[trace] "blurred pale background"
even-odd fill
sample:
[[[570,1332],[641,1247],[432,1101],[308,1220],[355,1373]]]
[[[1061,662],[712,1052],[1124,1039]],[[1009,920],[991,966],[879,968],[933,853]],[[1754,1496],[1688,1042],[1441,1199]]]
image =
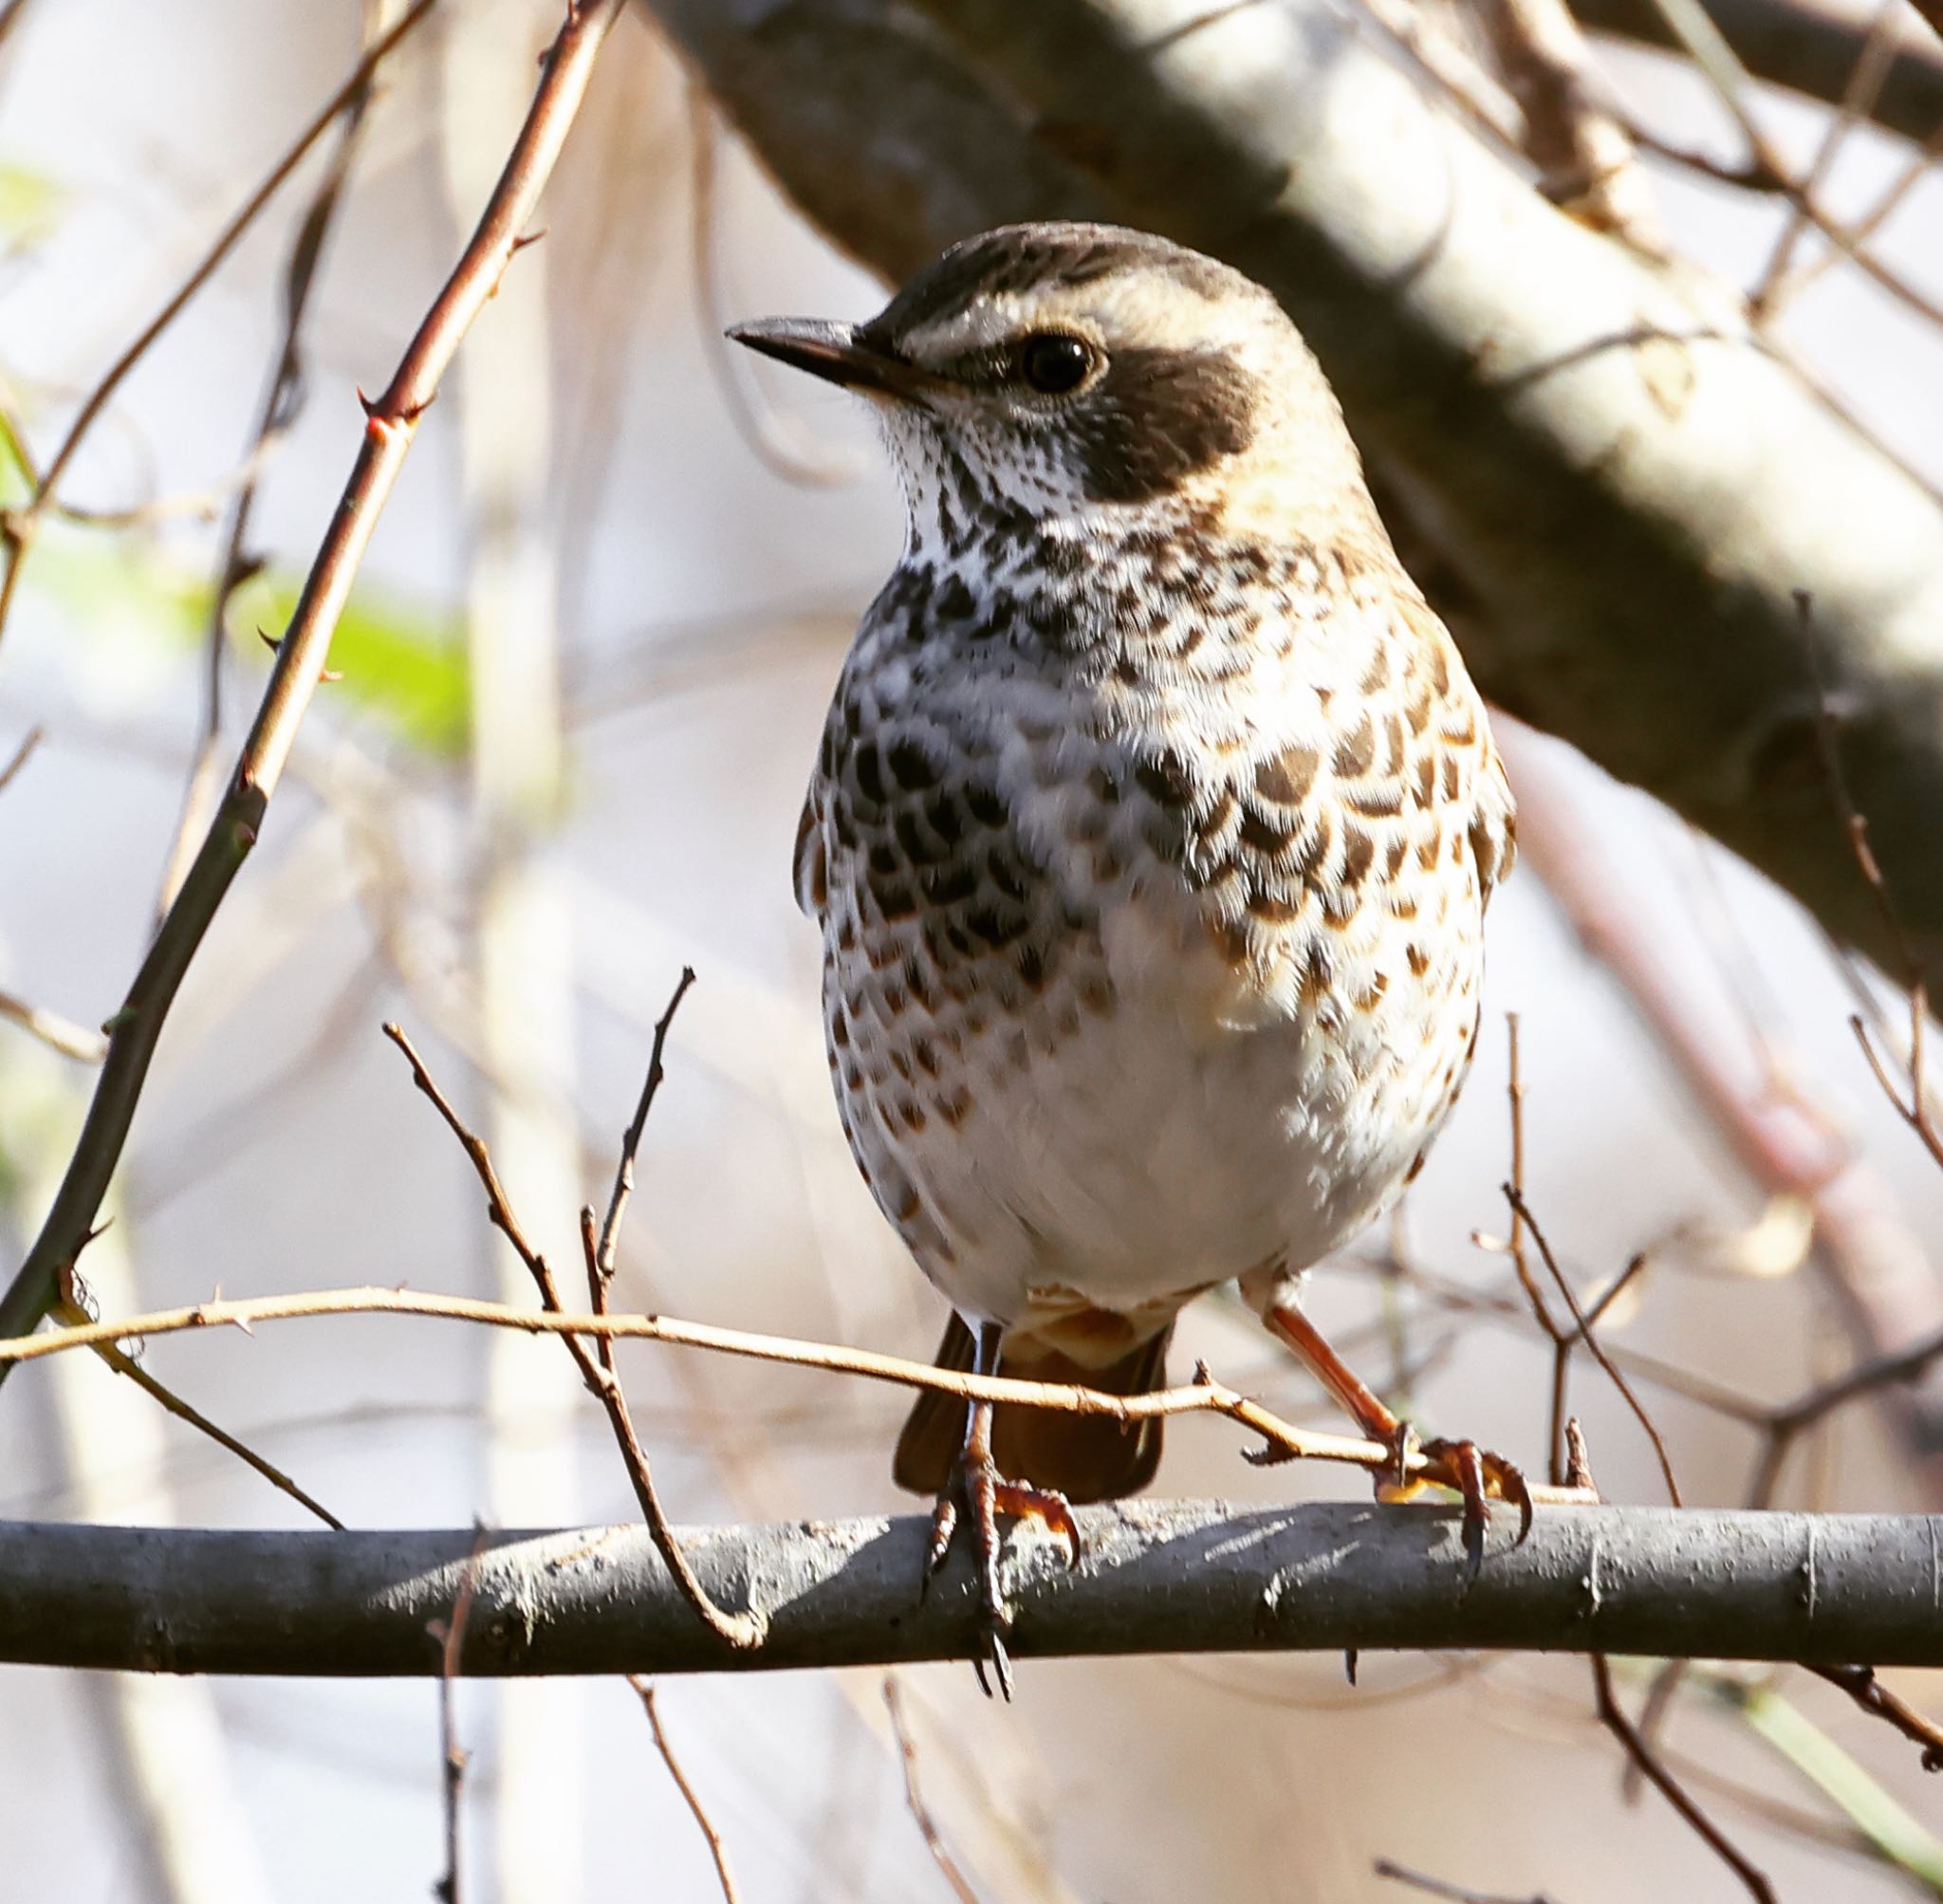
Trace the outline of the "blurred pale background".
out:
[[[898,545],[898,507],[865,424],[839,396],[724,361],[719,323],[768,311],[864,315],[881,289],[827,250],[717,134],[712,192],[696,199],[697,120],[679,68],[640,16],[618,29],[541,223],[424,427],[364,573],[370,636],[320,700],[261,845],[189,980],[142,1104],[110,1231],[83,1266],[107,1309],[366,1282],[516,1294],[460,1158],[377,1028],[398,1016],[493,1143],[522,1213],[569,1264],[576,1207],[603,1187],[660,1012],[684,960],[698,969],[645,1145],[617,1300],[718,1322],[927,1354],[939,1314],[856,1180],[829,1101],[814,1002],[816,948],[786,878],[801,789],[843,641]],[[1391,1897],[1374,1858],[1560,1904],[1734,1893],[1728,1875],[1651,1793],[1629,1804],[1582,1664],[1368,1658],[1353,1692],[1333,1657],[1025,1665],[1016,1708],[989,1708],[963,1666],[903,1675],[926,1796],[982,1897],[1116,1899]],[[201,623],[219,525],[175,503],[231,481],[279,336],[282,266],[311,167],[125,386],[62,492],[102,509],[161,504],[125,531],[55,524],[35,554],[0,657],[0,758],[37,722],[46,743],[0,803],[0,988],[89,1026],[114,1009],[145,941],[199,730]],[[1564,1255],[1589,1281],[1661,1246],[1614,1340],[1754,1396],[1785,1397],[1841,1357],[1814,1276],[1746,1242],[1786,1229],[1527,870],[1495,911],[1488,1030],[1467,1099],[1406,1209],[1413,1257],[1435,1276],[1497,1288],[1508,1155],[1504,1012],[1522,1016],[1530,1196]],[[433,1686],[149,1682],[0,1671],[0,1810],[9,1898],[237,1903],[425,1896],[442,1857]],[[0,379],[44,456],[88,386],[357,56],[357,0],[42,0],[0,62]],[[155,1344],[148,1364],[356,1525],[558,1524],[634,1513],[605,1427],[556,1348],[428,1323],[350,1319]],[[251,632],[310,556],[357,442],[356,385],[380,385],[496,171],[557,10],[551,0],[451,0],[386,72],[306,332],[310,401],[267,472],[253,534],[271,582],[236,604],[224,694],[231,749],[268,660]],[[1788,902],[1653,805],[1567,757],[1559,764],[1591,852],[1624,879],[1731,1074],[1759,1086],[1751,1015],[1782,1065],[1882,1174],[1885,1211],[1934,1237],[1943,1184],[1873,1086],[1845,1027],[1850,994],[1817,933]],[[750,1900],[946,1896],[908,1811],[878,1673],[667,1682],[662,1715]],[[461,1690],[472,1899],[713,1895],[708,1857],[624,1685]],[[897,1394],[660,1349],[623,1358],[642,1433],[678,1519],[824,1517],[888,1508]],[[28,1370],[0,1396],[0,1514],[225,1525],[299,1525],[294,1505],[89,1362]],[[1547,1361],[1528,1328],[1448,1318],[1352,1264],[1322,1276],[1318,1312],[1384,1373],[1386,1317],[1419,1359],[1416,1415],[1544,1466]],[[1666,1746],[1788,1899],[1935,1895],[1856,1850],[1851,1820],[1704,1689],[1677,1710]],[[1827,380],[1932,477],[1943,475],[1943,379],[1934,332],[1840,271],[1802,301],[1787,329]],[[0,1262],[10,1274],[77,1129],[89,1074],[0,1023]],[[1856,1411],[1789,1470],[1784,1498],[1854,1508],[1925,1506],[1871,1414]],[[1760,267],[1781,213],[1667,173],[1661,204],[1681,250],[1739,282]],[[1249,1470],[1223,1425],[1175,1427],[1159,1490],[1278,1499],[1353,1488],[1342,1474]],[[1177,1352],[1317,1420],[1327,1412],[1240,1311],[1212,1299],[1192,1313]],[[1781,1690],[1930,1831],[1940,1820],[1910,1749],[1818,1684],[1786,1674]],[[1692,1502],[1740,1500],[1755,1445],[1747,1431],[1680,1396],[1649,1391]],[[1608,1495],[1660,1499],[1651,1451],[1610,1389],[1582,1372],[1574,1391]],[[1612,61],[1629,98],[1728,149],[1698,91],[1644,54]],[[1884,248],[1920,278],[1943,230],[1943,196],[1919,189]],[[1856,137],[1830,196],[1860,205],[1898,162],[1888,140]],[[1773,102],[1775,134],[1804,156],[1820,119]]]

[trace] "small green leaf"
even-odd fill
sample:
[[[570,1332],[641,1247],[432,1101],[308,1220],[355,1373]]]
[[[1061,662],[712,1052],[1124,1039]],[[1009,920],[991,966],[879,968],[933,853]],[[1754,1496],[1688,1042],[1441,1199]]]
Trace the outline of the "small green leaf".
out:
[[[368,584],[356,588],[341,618],[331,644],[330,668],[342,678],[328,690],[371,712],[415,748],[444,758],[462,754],[469,738],[470,675],[468,654],[458,618]],[[273,572],[240,591],[230,611],[232,635],[242,630],[256,646],[255,627],[273,636],[287,625],[296,604],[301,578]]]
[[[34,242],[48,233],[69,199],[68,190],[46,176],[16,162],[0,161],[0,239],[16,244]]]

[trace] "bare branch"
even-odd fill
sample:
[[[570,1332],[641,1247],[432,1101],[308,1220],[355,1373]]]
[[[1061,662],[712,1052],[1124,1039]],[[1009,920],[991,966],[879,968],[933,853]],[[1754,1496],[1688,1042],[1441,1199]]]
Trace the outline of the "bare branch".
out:
[[[605,1284],[613,1275],[620,1230],[634,1186],[637,1155],[649,1112],[664,1077],[663,1055],[669,1029],[685,995],[695,981],[694,970],[685,965],[665,1010],[654,1028],[649,1064],[633,1120],[624,1133],[615,1182],[591,1262],[600,1282]]]
[[[164,1410],[240,1460],[329,1527],[342,1530],[345,1525],[277,1466],[221,1427],[140,1366],[130,1355],[113,1343],[98,1343],[92,1351],[109,1369],[133,1382]],[[94,1320],[72,1267],[65,1271],[54,1315],[69,1324],[84,1324]]]
[[[936,1391],[960,1398],[1043,1407],[1132,1422],[1195,1414],[1225,1415],[1264,1439],[1278,1460],[1303,1459],[1337,1462],[1391,1477],[1398,1470],[1397,1450],[1384,1444],[1294,1427],[1246,1396],[1208,1377],[1184,1386],[1126,1396],[1071,1385],[963,1373],[875,1352],[678,1321],[662,1316],[526,1310],[473,1298],[370,1286],[242,1300],[213,1299],[185,1307],[0,1340],[0,1367],[117,1340],[228,1326],[252,1331],[261,1322],[353,1314],[414,1315],[570,1338],[651,1340]],[[1438,1481],[1446,1470],[1414,1451],[1403,1458],[1403,1478]],[[1576,1489],[1532,1487],[1534,1502],[1571,1505],[1583,1499]]]
[[[730,1647],[747,1649],[762,1643],[761,1621],[746,1614],[727,1613],[709,1597],[686,1558],[660,1502],[647,1456],[636,1433],[624,1396],[609,1360],[590,1350],[575,1331],[562,1336],[585,1383],[606,1410],[647,1526],[664,1559],[704,1625]],[[563,1308],[552,1268],[531,1244],[508,1199],[484,1139],[469,1129],[437,1085],[409,1039],[395,1023],[382,1027],[409,1063],[415,1081],[460,1144],[486,1192],[490,1219],[508,1240],[536,1284],[546,1316],[560,1318]],[[604,1320],[604,1280],[593,1274],[590,1258],[590,1280],[598,1304],[594,1322]],[[639,1119],[644,1120],[649,1093],[645,1093]]]
[[[90,1065],[102,1063],[107,1049],[107,1039],[101,1033],[76,1024],[59,1014],[32,1005],[4,990],[0,990],[0,1018],[11,1022],[64,1057]]]
[[[1943,1728],[1879,1682],[1873,1668],[1811,1665],[1806,1669],[1848,1694],[1862,1710],[1890,1724],[1907,1739],[1922,1747],[1921,1767],[1927,1772],[1943,1771]]]
[[[1524,1220],[1557,1287],[1571,1311],[1577,1334],[1613,1383],[1647,1434],[1656,1455],[1671,1500],[1676,1506],[1681,1505],[1681,1497],[1665,1443],[1650,1414],[1595,1335],[1589,1320],[1524,1199],[1513,1184],[1506,1183],[1503,1191],[1514,1209],[1522,1208]]]
[[[1081,1567],[1068,1571],[1064,1543],[1015,1536],[1006,1565],[1019,1656],[1460,1648],[1638,1655],[1943,1666],[1943,1628],[1932,1602],[1934,1527],[1927,1518],[1593,1507],[1541,1511],[1523,1544],[1495,1529],[1481,1574],[1468,1583],[1457,1508],[1367,1503],[1242,1507],[1218,1501],[1135,1502],[1076,1510],[1084,1544]],[[701,1627],[644,1527],[489,1535],[458,1671],[486,1675],[791,1670],[964,1658],[973,1639],[978,1588],[961,1553],[921,1596],[928,1516],[682,1528],[680,1538],[712,1595],[747,1599],[769,1623],[763,1648],[731,1651]],[[426,1623],[450,1609],[472,1552],[473,1531],[255,1532],[0,1524],[0,1661],[94,1668],[335,1676],[428,1676],[440,1669],[423,1642]]]

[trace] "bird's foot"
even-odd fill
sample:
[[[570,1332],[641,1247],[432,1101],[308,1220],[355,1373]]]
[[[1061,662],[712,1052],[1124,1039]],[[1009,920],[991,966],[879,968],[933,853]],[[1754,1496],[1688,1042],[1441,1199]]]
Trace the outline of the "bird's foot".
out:
[[[968,1449],[955,1463],[935,1506],[924,1579],[925,1587],[945,1563],[961,1519],[969,1525],[978,1583],[978,1650],[972,1656],[981,1688],[990,1697],[993,1692],[985,1669],[990,1660],[1000,1692],[1009,1703],[1012,1693],[1011,1668],[1005,1641],[1011,1623],[999,1575],[1003,1543],[997,1517],[1036,1518],[1066,1541],[1069,1567],[1079,1565],[1082,1540],[1069,1506],[1062,1494],[1008,1480],[998,1472],[989,1453]]]
[[[1481,1567],[1490,1498],[1512,1503],[1519,1508],[1519,1544],[1529,1534],[1533,1517],[1533,1502],[1523,1471],[1508,1460],[1467,1439],[1436,1439],[1419,1444],[1407,1424],[1400,1424],[1395,1439],[1395,1467],[1378,1482],[1379,1499],[1409,1500],[1430,1484],[1457,1491],[1463,1502],[1462,1537],[1471,1576],[1475,1579]],[[1413,1474],[1408,1470],[1411,1452],[1419,1453],[1428,1467]]]

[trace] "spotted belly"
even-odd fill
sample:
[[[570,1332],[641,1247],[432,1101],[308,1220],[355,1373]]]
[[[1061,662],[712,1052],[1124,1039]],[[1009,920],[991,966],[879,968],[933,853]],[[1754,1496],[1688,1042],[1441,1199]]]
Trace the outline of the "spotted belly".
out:
[[[1057,1290],[1120,1314],[1178,1299],[1277,1259],[1304,1266],[1345,1242],[1393,1202],[1454,1100],[1475,1031],[1477,970],[1413,973],[1404,936],[1373,959],[1389,969],[1378,1006],[1359,1011],[1342,997],[1304,998],[1299,983],[1230,959],[1197,906],[1175,900],[1114,904],[1067,941],[1039,989],[1006,984],[996,969],[982,984],[936,985],[920,1009],[901,970],[889,985],[892,1025],[920,1012],[911,1030],[860,1040],[858,1021],[885,991],[881,970],[855,969],[833,945],[828,986],[833,1066],[844,1126],[868,1183],[930,1278],[965,1313],[1017,1322]]]

